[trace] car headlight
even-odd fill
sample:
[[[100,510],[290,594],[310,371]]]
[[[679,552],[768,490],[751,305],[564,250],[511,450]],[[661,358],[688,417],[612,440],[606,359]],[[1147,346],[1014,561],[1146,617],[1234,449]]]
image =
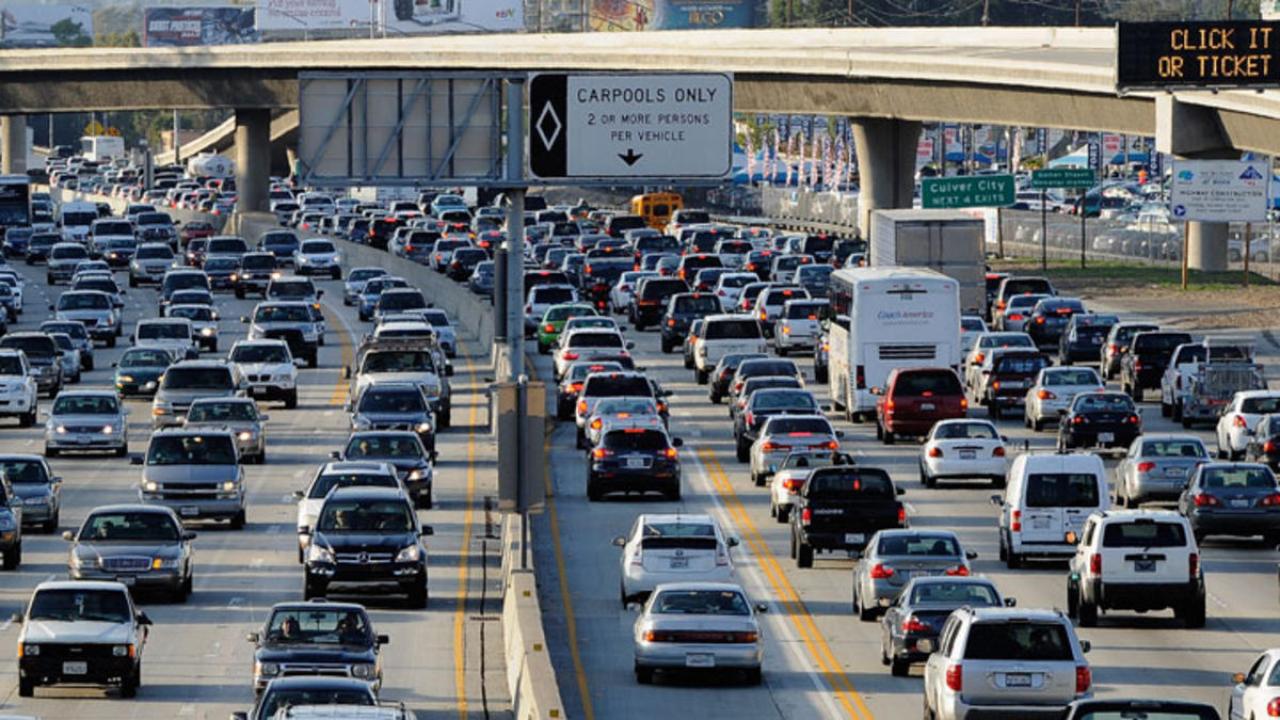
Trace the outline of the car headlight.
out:
[[[441,389],[439,385],[432,383],[423,383],[421,386],[424,392],[428,397],[435,398],[439,397],[441,393]]]
[[[107,435],[112,434],[116,432],[115,426],[111,424],[108,424],[103,426],[101,430],[102,434]]]
[[[274,676],[278,674],[279,670],[278,664],[274,663],[264,663],[260,662],[256,663],[257,669],[257,674],[264,676]]]
[[[155,405],[152,410],[153,416],[163,416],[171,413],[168,407],[159,405]]]
[[[49,504],[51,500],[48,496],[41,496],[30,497],[23,499],[23,504],[27,506],[37,506]]]
[[[205,337],[213,336],[214,332],[214,328],[210,327],[205,327],[200,330],[200,334]]]
[[[236,491],[238,486],[238,482],[231,480],[227,480],[229,481],[224,481],[221,485],[222,492],[227,493],[231,493]]]
[[[248,441],[252,439],[253,433],[249,431],[242,431],[236,436],[241,441]]]
[[[333,563],[334,559],[333,553],[328,549],[314,542],[308,546],[308,562]]]
[[[54,431],[58,434],[66,434],[67,430],[66,426],[62,425],[57,425]]]
[[[239,275],[237,273],[234,273],[230,274],[229,279],[233,282],[237,281],[239,279]]]
[[[179,558],[173,557],[175,558],[155,557],[152,562],[151,566],[151,570],[173,569],[179,566]]]
[[[430,470],[422,468],[416,468],[408,474],[408,479],[412,481],[419,481],[427,478]]]
[[[112,649],[112,653],[114,657],[128,657],[133,655],[133,645],[115,645]]]
[[[419,433],[428,433],[432,431],[432,427],[430,423],[426,422],[420,422],[415,427],[415,431]]]
[[[416,562],[420,559],[421,553],[420,547],[415,543],[400,550],[396,558],[396,562]]]
[[[356,663],[351,666],[351,672],[352,676],[361,679],[373,679],[376,675],[376,666],[368,663]]]
[[[370,428],[371,424],[369,420],[360,416],[355,419],[355,426],[357,430],[366,430]]]
[[[143,384],[142,387],[145,390],[149,390],[157,388],[157,382],[153,380],[154,381],[149,381]]]
[[[134,382],[134,377],[130,375],[122,375],[124,374],[118,376],[117,381],[119,382],[130,383]]]
[[[158,491],[158,484],[154,481],[145,481],[142,483],[142,487],[145,492],[151,492],[153,493]]]
[[[23,649],[24,656],[39,656],[41,648],[38,644],[24,644]]]

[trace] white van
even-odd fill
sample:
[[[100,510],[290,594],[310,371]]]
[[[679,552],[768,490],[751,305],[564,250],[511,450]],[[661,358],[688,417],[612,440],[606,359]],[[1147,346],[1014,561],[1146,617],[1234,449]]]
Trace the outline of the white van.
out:
[[[876,399],[871,388],[884,387],[891,372],[896,369],[923,367],[950,367],[959,373],[961,360],[959,285],[957,281],[933,270],[918,268],[878,267],[837,270],[832,274],[830,290],[831,310],[835,318],[829,325],[829,381],[832,400],[852,420],[874,415]]]
[[[1019,568],[1027,557],[1066,559],[1075,554],[1076,545],[1067,541],[1067,532],[1079,533],[1091,513],[1109,510],[1109,494],[1104,463],[1093,453],[1070,453],[1029,453],[1015,457],[1009,472],[1005,496],[993,495],[991,501],[1000,508],[999,527],[999,555],[1010,569]]]
[[[88,238],[93,222],[99,219],[98,207],[95,203],[82,201],[63,202],[59,207],[59,221],[62,227],[62,236],[65,241],[72,242],[87,243]]]

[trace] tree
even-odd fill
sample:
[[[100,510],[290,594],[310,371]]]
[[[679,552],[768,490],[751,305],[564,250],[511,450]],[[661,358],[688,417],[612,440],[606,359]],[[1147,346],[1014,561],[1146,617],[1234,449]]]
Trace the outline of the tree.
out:
[[[50,26],[50,31],[60,46],[88,46],[92,44],[92,40],[84,31],[83,25],[68,18],[64,18]]]
[[[140,35],[136,29],[130,29],[123,32],[110,32],[100,33],[95,36],[94,43],[97,46],[116,47],[141,47],[141,41]]]

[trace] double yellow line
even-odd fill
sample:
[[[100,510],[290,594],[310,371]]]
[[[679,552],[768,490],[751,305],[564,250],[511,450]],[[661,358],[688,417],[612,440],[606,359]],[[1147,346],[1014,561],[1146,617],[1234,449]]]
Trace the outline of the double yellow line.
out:
[[[466,491],[466,497],[462,536],[462,545],[459,555],[459,567],[458,590],[453,622],[454,667],[455,675],[455,693],[457,700],[457,709],[460,720],[468,720],[468,702],[466,688],[466,664],[465,637],[466,605],[469,594],[467,585],[469,577],[469,559],[474,520],[474,505],[476,486],[476,474],[475,463],[477,447],[478,402],[472,402],[468,415]],[[470,354],[464,354],[463,344],[459,342],[459,356],[463,358],[474,390],[480,379]]]
[[[858,693],[814,621],[810,613],[749,515],[714,452],[705,448],[697,451],[697,455],[735,525],[740,529],[773,590],[778,603],[784,607],[787,616],[842,707],[849,717],[859,720],[873,720],[873,716]]]

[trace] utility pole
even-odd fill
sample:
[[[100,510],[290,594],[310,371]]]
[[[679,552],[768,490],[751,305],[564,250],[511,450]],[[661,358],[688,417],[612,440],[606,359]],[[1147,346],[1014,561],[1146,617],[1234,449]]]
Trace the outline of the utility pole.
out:
[[[989,26],[990,22],[990,16],[989,12],[990,8],[990,0],[983,0],[983,11],[981,21],[981,26]]]
[[[1080,28],[1082,19],[1082,0],[1076,0],[1075,5],[1075,26]]]
[[[1229,20],[1233,18],[1234,0],[1227,0],[1226,9],[1227,7],[1227,19]]]

